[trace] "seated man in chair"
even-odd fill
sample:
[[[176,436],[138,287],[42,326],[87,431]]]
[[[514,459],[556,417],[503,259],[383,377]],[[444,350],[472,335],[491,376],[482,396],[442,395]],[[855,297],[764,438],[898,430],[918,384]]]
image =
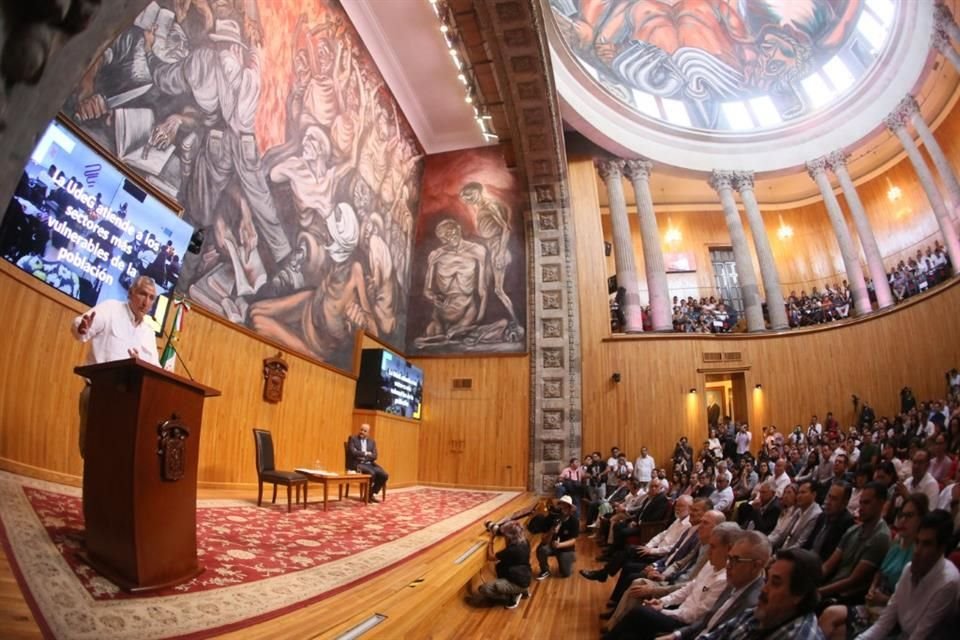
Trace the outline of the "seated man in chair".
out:
[[[351,436],[348,441],[348,470],[355,470],[372,476],[370,491],[370,502],[379,502],[374,496],[383,489],[389,477],[386,471],[376,463],[377,451],[375,441],[369,437],[370,425],[365,423],[360,426],[359,434]]]

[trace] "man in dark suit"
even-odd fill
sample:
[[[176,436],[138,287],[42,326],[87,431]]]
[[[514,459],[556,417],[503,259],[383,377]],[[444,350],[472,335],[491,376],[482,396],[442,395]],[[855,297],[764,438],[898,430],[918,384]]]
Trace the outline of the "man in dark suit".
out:
[[[348,469],[371,475],[370,501],[378,502],[375,496],[385,485],[389,475],[381,466],[376,463],[377,455],[376,441],[369,437],[370,425],[365,423],[360,426],[359,434],[351,436],[348,441]]]
[[[782,510],[782,506],[775,493],[775,485],[771,480],[767,480],[760,487],[758,491],[758,500],[747,509],[745,504],[742,508],[744,512],[740,524],[746,529],[752,529],[768,535],[773,531],[776,526]]]
[[[823,510],[811,535],[804,548],[813,551],[824,561],[829,558],[837,547],[844,533],[855,524],[854,519],[847,509],[847,505],[852,491],[851,486],[843,482],[834,482],[830,487],[825,498]]]
[[[727,585],[710,611],[702,618],[673,632],[673,637],[682,640],[690,640],[703,633],[709,632],[724,622],[735,617],[744,611],[756,605],[764,584],[764,570],[771,557],[771,548],[766,536],[758,531],[747,531],[732,547],[727,557],[726,572]]]
[[[633,511],[628,510],[627,513],[630,519],[616,526],[614,530],[613,543],[608,555],[611,555],[627,546],[626,540],[630,537],[640,535],[641,531],[640,526],[641,522],[658,522],[666,518],[670,505],[663,490],[662,482],[657,477],[649,483],[648,492],[637,508]]]

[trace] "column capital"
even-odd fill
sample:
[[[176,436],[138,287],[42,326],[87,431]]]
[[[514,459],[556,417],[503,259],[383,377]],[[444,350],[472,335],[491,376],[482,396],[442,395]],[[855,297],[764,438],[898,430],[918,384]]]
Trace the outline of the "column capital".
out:
[[[945,52],[947,48],[953,46],[946,28],[938,24],[934,28],[931,38],[931,46],[938,51]]]
[[[817,180],[818,177],[826,174],[828,167],[827,157],[823,156],[806,162],[806,168],[808,173],[812,179]]]
[[[618,179],[623,175],[624,161],[621,159],[596,159],[595,164],[598,173],[605,182]]]
[[[947,30],[951,25],[956,24],[951,10],[941,2],[935,2],[934,9],[935,27],[938,29]]]
[[[900,130],[905,128],[907,124],[906,119],[897,111],[895,110],[883,118],[883,123],[890,131],[895,133]]]
[[[883,120],[888,129],[895,132],[899,129],[906,127],[910,121],[912,116],[919,113],[919,105],[913,96],[908,94],[898,104]]]
[[[745,190],[754,190],[754,171],[734,171],[732,173],[733,183],[738,192],[742,192]]]
[[[713,189],[719,193],[723,190],[733,188],[734,172],[723,170],[713,170],[708,181],[709,184]]]
[[[649,180],[652,172],[653,163],[646,159],[631,159],[625,161],[624,174],[628,178],[632,180],[643,179]]]
[[[825,158],[827,166],[836,174],[840,170],[845,170],[848,156],[843,151],[838,149],[828,154]]]

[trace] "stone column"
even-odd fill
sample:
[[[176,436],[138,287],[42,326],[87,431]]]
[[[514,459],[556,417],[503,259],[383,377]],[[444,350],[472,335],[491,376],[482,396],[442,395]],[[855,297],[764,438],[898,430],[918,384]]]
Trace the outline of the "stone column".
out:
[[[935,184],[933,177],[912,137],[907,130],[907,123],[910,118],[910,111],[916,106],[914,101],[905,99],[884,119],[884,123],[898,138],[911,161],[920,182],[926,194],[941,231],[947,251],[951,261],[952,273],[956,274],[960,268],[960,240],[944,201]]]
[[[858,315],[864,315],[870,313],[872,309],[866,287],[865,278],[848,228],[838,201],[834,193],[827,175],[827,159],[822,157],[812,161],[808,161],[806,165],[809,174],[816,183],[821,192],[825,206],[837,239],[854,302],[854,306]]]
[[[934,9],[935,28],[945,31],[954,40],[960,41],[960,30],[949,8],[940,2],[936,2]]]
[[[652,165],[649,160],[626,160],[625,167],[625,175],[631,180],[638,209],[645,267],[649,296],[651,318],[654,331],[673,331],[673,325],[669,291],[658,227],[649,186],[649,181]]]
[[[752,233],[764,288],[771,327],[776,330],[790,328],[778,273],[766,230],[754,191],[754,173],[750,172],[733,172],[734,185],[739,192]]]
[[[946,31],[936,26],[932,35],[931,46],[939,51],[952,65],[956,70],[960,71],[960,56],[954,48]]]
[[[879,308],[885,308],[895,304],[890,288],[880,251],[855,186],[846,168],[846,156],[839,150],[827,156],[827,163],[837,177],[842,189],[853,219],[867,263],[868,271],[873,282]]]
[[[715,189],[720,197],[726,223],[729,232],[737,270],[739,284],[744,302],[748,331],[752,332],[764,330],[765,326],[759,289],[745,233],[733,194],[733,172],[714,170],[709,180],[710,186]]]
[[[960,183],[953,168],[936,139],[924,120],[920,111],[919,106],[913,96],[909,95],[902,101],[910,120],[927,150],[941,177],[951,205],[948,209],[956,219],[960,208]]]
[[[622,180],[624,161],[618,159],[597,161],[596,166],[599,174],[606,184],[609,202],[617,281],[626,290],[624,306],[625,325],[624,330],[628,333],[642,332],[642,316],[632,240]]]

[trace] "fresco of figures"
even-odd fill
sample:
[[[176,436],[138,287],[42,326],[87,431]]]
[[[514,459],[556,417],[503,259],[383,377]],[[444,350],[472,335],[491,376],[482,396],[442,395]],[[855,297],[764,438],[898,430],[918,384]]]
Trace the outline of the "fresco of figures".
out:
[[[206,233],[202,251],[185,264],[178,289],[207,308],[289,348],[350,371],[356,331],[365,330],[401,351],[404,347],[412,238],[423,158],[418,143],[352,24],[337,0],[155,0],[98,57],[63,110],[88,133],[156,187],[177,199],[185,208],[185,219]]]
[[[412,271],[411,303],[407,327],[407,354],[443,354],[521,352],[526,351],[526,267],[525,230],[520,206],[522,194],[515,175],[507,169],[499,148],[490,147],[429,156],[425,163]]]
[[[550,0],[554,20],[568,48],[582,63],[594,70],[599,82],[616,98],[636,108],[632,90],[684,102],[694,127],[716,128],[722,102],[768,94],[785,120],[801,116],[807,107],[798,84],[801,78],[845,48],[851,50],[847,60],[870,64],[871,54],[852,41],[865,0]]]

